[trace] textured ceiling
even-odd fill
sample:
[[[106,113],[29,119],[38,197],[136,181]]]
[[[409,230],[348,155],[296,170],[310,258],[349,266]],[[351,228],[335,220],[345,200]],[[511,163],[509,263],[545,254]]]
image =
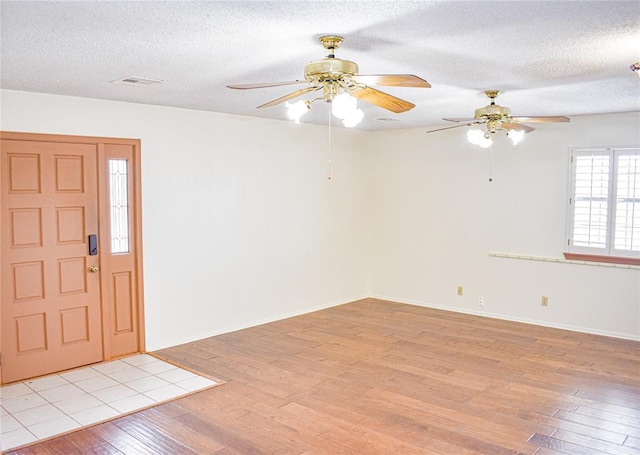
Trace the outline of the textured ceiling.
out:
[[[334,33],[346,38],[335,56],[357,62],[362,74],[411,73],[431,82],[431,89],[379,87],[386,92],[417,104],[413,111],[397,114],[360,102],[366,116],[359,129],[372,130],[446,125],[440,117],[471,117],[475,108],[488,104],[482,90],[502,89],[497,103],[511,107],[513,115],[574,115],[640,111],[640,80],[628,67],[640,59],[640,1],[392,1],[210,1],[206,2],[162,1],[1,1],[1,88],[151,104],[286,120],[284,105],[256,110],[259,105],[298,89],[299,85],[242,91],[230,90],[225,85],[302,79],[304,65],[327,56],[317,37]],[[329,116],[326,104],[314,103],[302,122],[326,124]],[[128,86],[109,83],[130,75],[163,80],[162,85]]]

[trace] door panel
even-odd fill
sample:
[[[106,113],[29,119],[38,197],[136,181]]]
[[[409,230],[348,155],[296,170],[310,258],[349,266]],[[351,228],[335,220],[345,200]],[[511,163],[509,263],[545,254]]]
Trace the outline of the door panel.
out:
[[[42,246],[42,217],[40,208],[31,208],[27,209],[15,209],[9,210],[12,236],[11,241],[12,248],[27,247],[37,247]]]
[[[103,357],[99,274],[89,272],[89,266],[98,265],[98,256],[88,256],[87,234],[98,233],[97,145],[93,144],[12,140],[3,138],[1,144],[2,158],[2,331],[2,382],[9,382],[100,361]]]

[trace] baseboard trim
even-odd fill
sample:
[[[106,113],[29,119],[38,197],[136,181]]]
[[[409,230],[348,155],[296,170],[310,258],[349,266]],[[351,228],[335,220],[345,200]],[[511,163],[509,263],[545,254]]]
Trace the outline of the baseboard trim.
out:
[[[529,324],[539,326],[567,330],[575,332],[597,335],[634,341],[640,341],[640,333],[638,335],[607,331],[563,324],[559,324],[525,318],[521,318],[497,313],[482,312],[458,308],[448,307],[427,302],[381,295],[382,294],[375,294],[368,296],[371,298],[424,307],[453,312],[509,321]]]
[[[211,337],[233,332],[281,320],[314,312],[368,298],[383,300],[399,303],[465,314],[522,323],[577,332],[635,341],[640,341],[640,335],[635,335],[617,332],[606,331],[582,327],[535,320],[496,313],[475,311],[461,308],[454,308],[423,301],[401,298],[379,294],[358,296],[338,301],[306,307],[295,311],[283,313],[269,317],[255,320],[227,328],[204,332],[185,338],[147,347],[147,351],[150,352],[172,347]]]

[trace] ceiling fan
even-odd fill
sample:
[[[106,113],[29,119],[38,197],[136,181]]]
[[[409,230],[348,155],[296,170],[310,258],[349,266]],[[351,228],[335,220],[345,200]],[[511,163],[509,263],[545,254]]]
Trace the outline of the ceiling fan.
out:
[[[466,126],[486,124],[486,131],[476,130],[469,130],[468,137],[470,141],[484,147],[491,145],[491,135],[500,130],[507,131],[507,135],[516,143],[520,140],[525,133],[530,133],[536,129],[523,123],[524,122],[570,122],[570,118],[563,116],[512,116],[510,108],[498,105],[494,102],[501,90],[487,90],[483,93],[490,99],[490,104],[481,108],[475,109],[475,114],[473,118],[443,118],[443,120],[463,124],[428,131],[428,133],[456,128]]]
[[[380,74],[364,75],[358,74],[358,65],[351,61],[335,58],[335,51],[343,41],[343,37],[332,35],[319,37],[320,42],[329,53],[326,58],[318,61],[313,61],[304,67],[304,80],[236,85],[227,85],[228,88],[241,90],[301,84],[307,84],[308,86],[261,105],[257,108],[271,107],[308,93],[322,90],[322,97],[306,102],[306,110],[311,102],[320,99],[331,103],[341,92],[395,113],[405,112],[413,108],[414,104],[368,86],[371,85],[402,87],[418,87],[427,88],[431,87],[427,81],[417,76],[408,74]]]

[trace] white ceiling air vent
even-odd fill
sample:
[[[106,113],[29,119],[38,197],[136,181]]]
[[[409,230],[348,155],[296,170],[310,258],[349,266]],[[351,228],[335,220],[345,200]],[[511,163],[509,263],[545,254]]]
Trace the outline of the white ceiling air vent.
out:
[[[133,76],[129,76],[131,77],[126,77],[122,79],[118,80],[110,81],[114,84],[125,85],[146,86],[150,85],[157,84],[164,82],[163,80],[158,80]]]

